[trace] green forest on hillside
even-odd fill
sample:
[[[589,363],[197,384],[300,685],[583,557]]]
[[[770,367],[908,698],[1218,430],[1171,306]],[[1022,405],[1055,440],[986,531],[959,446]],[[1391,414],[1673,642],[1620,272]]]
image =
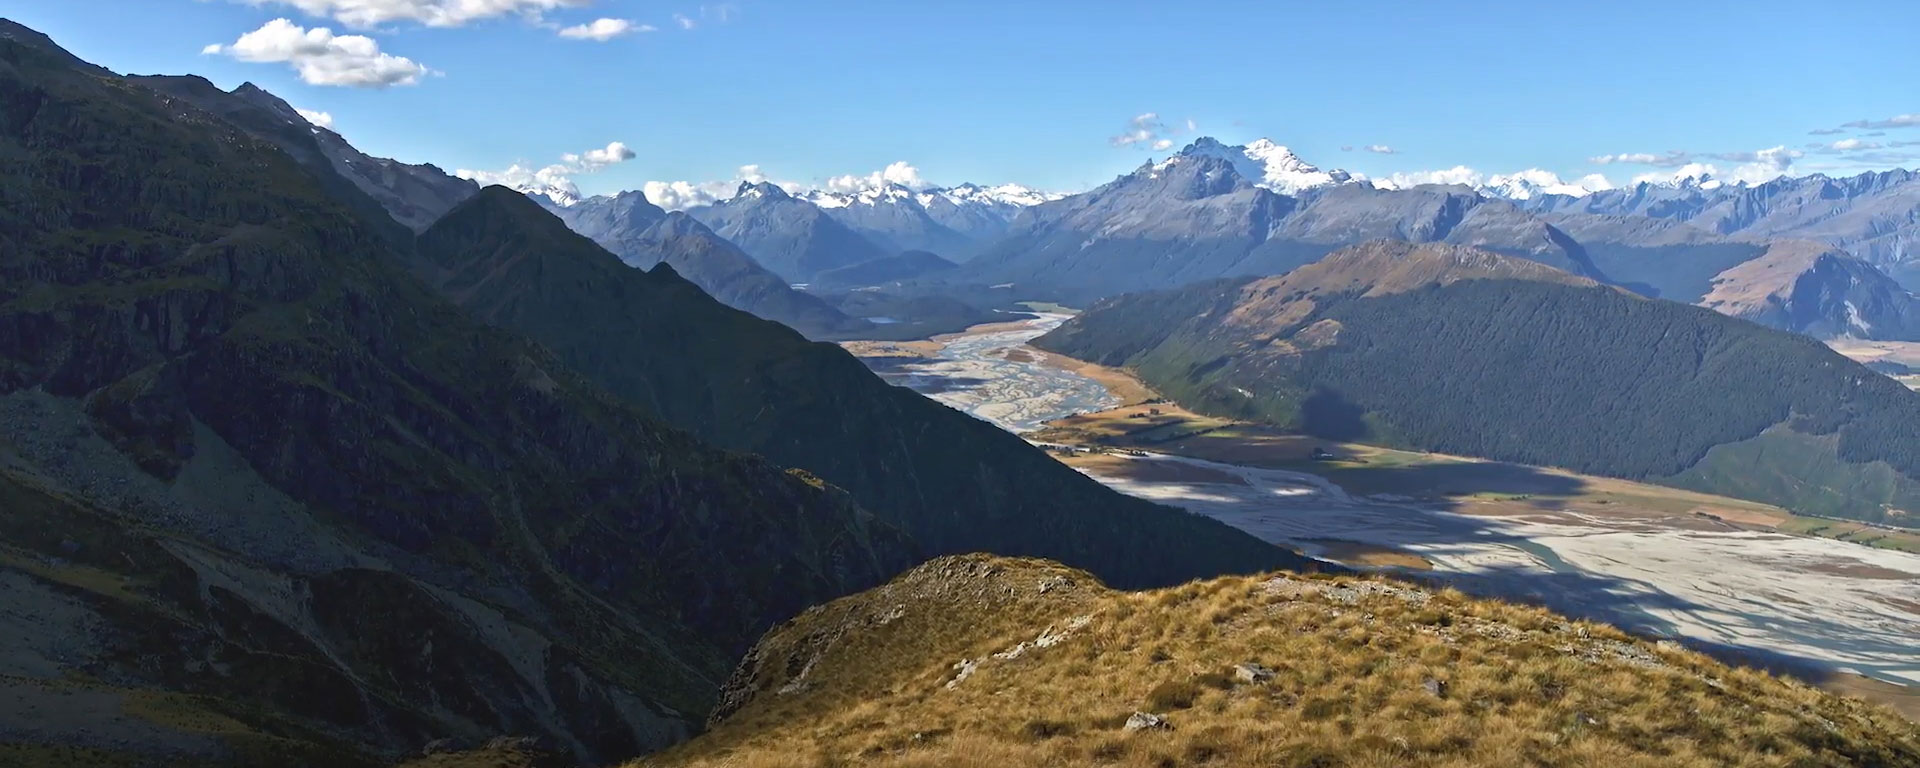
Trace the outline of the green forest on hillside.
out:
[[[1224,327],[1215,320],[1231,309],[1246,281],[1227,281],[1104,302],[1038,344],[1077,357],[1133,367],[1153,386],[1194,407],[1271,422],[1330,437],[1566,468],[1593,474],[1664,481],[1820,514],[1883,522],[1903,522],[1896,510],[1920,507],[1920,396],[1810,340],[1682,304],[1636,298],[1612,289],[1509,280],[1466,280],[1373,298],[1322,297],[1317,311],[1290,328]],[[1337,343],[1302,353],[1283,343],[1311,324],[1337,323]],[[1794,468],[1759,472],[1755,449],[1739,449],[1775,426],[1767,455]],[[1780,432],[1819,440],[1781,438]]]

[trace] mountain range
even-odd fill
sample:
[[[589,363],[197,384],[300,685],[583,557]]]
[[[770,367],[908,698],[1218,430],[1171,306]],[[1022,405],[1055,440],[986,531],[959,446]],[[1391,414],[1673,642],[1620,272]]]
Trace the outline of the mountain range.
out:
[[[1003,235],[1020,210],[1057,197],[1015,184],[987,187],[973,184],[917,189],[892,182],[856,192],[811,191],[803,198],[887,250],[897,252],[916,250],[932,252],[955,261],[965,261]]]
[[[1758,185],[1726,184],[1708,180],[1691,180],[1676,184],[1641,184],[1584,196],[1544,195],[1525,201],[1522,206],[1541,212],[1634,216],[1686,223],[1718,235],[1812,240],[1840,248],[1889,274],[1910,290],[1920,290],[1920,172],[1897,169],[1842,178],[1824,176],[1783,177]]]
[[[1694,225],[1703,218],[1600,212],[1617,193],[1594,193],[1578,211],[1560,210],[1573,198],[1525,187],[1525,199],[1507,200],[1486,189],[1432,185],[1389,190],[1339,172],[1321,172],[1263,141],[1240,149],[1202,138],[1169,159],[1148,164],[1093,191],[1034,206],[1017,220],[1006,238],[944,280],[950,283],[1013,284],[1028,295],[1077,303],[1133,291],[1161,289],[1215,278],[1283,274],[1348,245],[1379,238],[1473,246],[1520,257],[1651,296],[1726,309],[1741,317],[1806,334],[1900,340],[1920,338],[1920,299],[1865,260],[1846,252],[1842,240],[1788,224],[1717,233]],[[1900,206],[1900,185],[1881,185],[1888,195],[1875,205]],[[1801,233],[1817,238],[1808,244],[1776,245]],[[1280,157],[1278,165],[1256,162],[1256,156]],[[1768,256],[1765,267],[1738,268]],[[1725,185],[1728,195],[1748,188]],[[1810,220],[1825,214],[1802,210]]]
[[[819,293],[877,289],[895,308],[932,297],[994,306],[1022,297],[1080,304],[1126,292],[1161,289],[1219,277],[1274,275],[1311,263],[1337,248],[1377,238],[1469,245],[1523,257],[1646,295],[1710,307],[1781,329],[1821,336],[1895,340],[1920,339],[1920,301],[1897,279],[1911,270],[1905,255],[1920,188],[1905,171],[1834,180],[1816,176],[1749,186],[1693,179],[1594,192],[1538,172],[1494,177],[1477,186],[1401,185],[1314,165],[1267,139],[1236,147],[1203,137],[1177,153],[1085,193],[1050,197],[1016,185],[916,189],[894,182],[850,193],[816,190],[792,194],[771,183],[742,184],[732,198],[687,211],[783,278]],[[911,250],[962,264],[961,269],[853,269]],[[608,206],[617,198],[593,198],[556,211]],[[791,315],[740,305],[775,320],[792,321]],[[724,297],[731,294],[692,271],[695,280]],[[854,300],[871,312],[876,295]],[[877,275],[869,285],[851,277]]]
[[[847,353],[720,304],[665,264],[631,268],[521,194],[494,187],[470,193],[417,234],[413,222],[443,201],[424,166],[396,166],[391,176],[340,168],[322,136],[249,88],[224,93],[199,78],[124,78],[82,62],[34,31],[0,21],[0,418],[1,572],[9,600],[0,615],[8,755],[32,764],[194,761],[247,765],[382,765],[436,740],[528,734],[580,761],[600,764],[677,741],[699,727],[735,658],[766,628],[808,606],[875,584],[930,555],[988,548],[1058,558],[1127,585],[1167,584],[1221,572],[1313,564],[1221,524],[1116,494],[1000,430],[877,379]]]
[[[746,186],[718,212],[665,212],[637,194],[567,201],[451,179],[437,168],[369,158],[256,86],[224,91],[195,76],[124,77],[76,58],[40,33],[0,19],[0,643],[0,763],[11,765],[468,766],[930,764],[1504,763],[1911,765],[1920,732],[1888,711],[1595,624],[1325,565],[1213,520],[1119,494],[1002,429],[882,380],[842,348],[727,304],[749,304],[823,333],[880,331],[842,309],[948,301],[904,291],[974,267],[923,250],[894,251],[779,187]],[[1287,421],[1320,435],[1358,436],[1788,498],[1805,507],[1896,523],[1916,498],[1913,401],[1809,339],[1611,285],[1600,262],[1556,225],[1437,189],[1392,198],[1257,146],[1263,183],[1385,206],[1455,205],[1423,231],[1519,246],[1508,256],[1462,245],[1378,243],[1337,250],[1278,277],[1210,278],[1169,291],[1104,299],[1041,343],[1135,369],[1195,406]],[[1800,301],[1810,272],[1866,280],[1852,257],[1772,241],[1703,293],[1739,313]],[[1190,218],[1233,215],[1208,197],[1293,200],[1241,178],[1231,154],[1210,149],[1157,169],[1195,192]],[[832,296],[797,290],[782,269],[858,289]],[[1365,215],[1326,210],[1321,227],[1369,233]],[[1872,292],[1837,294],[1866,321],[1883,322]],[[1460,403],[1497,403],[1496,419],[1476,421]]]
[[[1526,259],[1461,246],[1380,241],[1346,248],[1280,277],[1222,279],[1101,301],[1033,344],[1071,357],[1133,369],[1151,386],[1190,407],[1292,427],[1311,434],[1657,482],[1824,515],[1911,526],[1920,498],[1920,395],[1800,335],[1773,330],[1699,307],[1652,299]],[[1755,264],[1783,263],[1782,272],[1801,268],[1804,252],[1765,256]]]
[[[819,297],[793,289],[788,282],[765,268],[742,250],[684,212],[667,212],[651,204],[641,192],[627,192],[616,196],[590,198],[570,206],[544,205],[576,232],[591,239],[632,267],[645,270],[662,263],[671,265],[675,271],[727,305],[785,325],[816,339],[871,334],[875,326],[864,319],[852,318]]]

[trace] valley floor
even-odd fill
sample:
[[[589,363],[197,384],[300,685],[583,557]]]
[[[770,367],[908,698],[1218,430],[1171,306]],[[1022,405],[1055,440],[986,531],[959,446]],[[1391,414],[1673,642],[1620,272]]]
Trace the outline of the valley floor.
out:
[[[1197,415],[1161,401],[1121,373],[1027,348],[1024,343],[1065,319],[1045,314],[1016,328],[1002,324],[917,345],[910,357],[866,358],[889,378],[1049,446],[1062,460],[1117,490],[1212,516],[1263,538],[1330,560],[1444,580],[1471,593],[1539,603],[1567,614],[1606,621],[1644,633],[1678,638],[1771,667],[1829,679],[1830,686],[1891,704],[1920,719],[1920,703],[1909,686],[1920,685],[1920,651],[1910,641],[1920,634],[1920,555],[1797,534],[1818,527],[1775,507],[1650,485],[1530,467],[1321,441]],[[1891,533],[1893,546],[1916,543]]]
[[[1912,373],[1890,374],[1896,380],[1916,390],[1920,390],[1920,342],[1900,342],[1840,339],[1829,341],[1828,345],[1839,353],[1864,364],[1885,363],[1907,367]]]

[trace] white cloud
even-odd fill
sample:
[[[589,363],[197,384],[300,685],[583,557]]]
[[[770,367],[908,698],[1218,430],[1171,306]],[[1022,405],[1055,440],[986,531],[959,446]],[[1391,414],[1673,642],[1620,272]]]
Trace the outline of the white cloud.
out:
[[[1833,135],[1847,132],[1843,129],[1837,128],[1824,128],[1822,129],[1816,129],[1808,131],[1809,135]]]
[[[1396,154],[1398,150],[1386,145],[1382,145],[1376,144],[1367,146],[1363,148],[1368,152],[1380,154]]]
[[[1149,112],[1138,115],[1127,122],[1127,129],[1120,134],[1109,138],[1109,143],[1115,147],[1141,146],[1156,151],[1162,151],[1172,148],[1176,143],[1171,137],[1198,131],[1195,120],[1188,119],[1170,129],[1157,113]]]
[[[502,185],[524,192],[545,194],[563,204],[569,204],[580,196],[579,190],[572,180],[572,176],[594,173],[613,165],[633,159],[637,154],[621,142],[611,142],[607,146],[580,153],[563,154],[559,163],[537,168],[518,162],[501,171],[459,169],[454,172],[456,176],[486,185]]]
[[[583,173],[590,173],[634,158],[636,154],[622,142],[611,142],[604,148],[589,150],[582,154],[569,153],[562,156],[563,163],[576,168]]]
[[[435,27],[458,27],[473,21],[509,15],[517,15],[538,21],[547,11],[588,6],[595,0],[237,0],[250,5],[281,5],[293,7],[310,16],[330,18],[352,27],[365,28],[391,22],[413,22]]]
[[[1721,153],[1713,156],[1723,160],[1743,163],[1729,172],[1723,180],[1747,184],[1761,184],[1788,174],[1795,160],[1804,156],[1803,152],[1780,146],[1749,152]]]
[[[566,27],[558,30],[558,34],[564,38],[605,42],[617,37],[637,32],[651,32],[656,30],[651,25],[637,24],[627,19],[601,18],[589,23]]]
[[[863,176],[846,175],[829,178],[824,187],[827,191],[838,193],[853,193],[883,187],[890,184],[897,184],[916,190],[931,186],[924,179],[917,168],[905,161],[896,161],[883,169]]]
[[[758,165],[740,166],[732,180],[699,182],[679,181],[647,181],[641,189],[649,201],[667,210],[682,210],[711,204],[731,198],[742,183],[757,184],[770,181],[790,194],[799,194],[807,189],[798,183],[771,180]]]
[[[1673,150],[1661,154],[1643,153],[1626,153],[1603,155],[1588,158],[1590,163],[1601,165],[1614,164],[1629,164],[1650,165],[1664,167],[1681,167],[1693,161],[1689,153]]]
[[[1372,180],[1374,186],[1386,189],[1403,189],[1424,185],[1460,185],[1492,190],[1505,197],[1523,199],[1544,194],[1579,196],[1614,188],[1613,183],[1601,174],[1590,174],[1569,182],[1551,171],[1534,168],[1507,174],[1487,175],[1463,165],[1447,169],[1396,173]]]
[[[649,202],[668,210],[683,210],[713,203],[725,198],[733,189],[720,182],[694,183],[683,181],[647,181],[641,189]]]
[[[474,181],[482,185],[503,185],[520,191],[545,194],[564,204],[579,197],[579,190],[570,177],[574,170],[558,164],[537,169],[517,163],[502,171],[459,169],[454,172],[457,177]]]
[[[1876,129],[1920,127],[1920,114],[1901,114],[1882,120],[1862,120],[1850,122],[1843,124],[1842,128]]]
[[[1478,185],[1484,182],[1484,175],[1464,165],[1448,169],[1406,172],[1397,172],[1385,177],[1373,179],[1375,186],[1390,189],[1402,189],[1416,186],[1433,184],[1450,185]]]
[[[317,111],[296,108],[297,113],[308,122],[317,127],[331,129],[334,123],[334,118],[329,112]]]
[[[1851,138],[1833,142],[1825,148],[1836,151],[1849,151],[1865,149],[1880,149],[1883,145],[1877,142],[1872,142],[1857,138]]]
[[[1805,156],[1801,150],[1787,149],[1784,145],[1754,151],[1709,153],[1697,156],[1693,152],[1669,151],[1663,154],[1629,153],[1593,157],[1588,160],[1596,164],[1634,164],[1673,168],[1673,171],[1641,174],[1633,178],[1635,183],[1677,183],[1689,180],[1757,184],[1772,180],[1788,173],[1796,160]],[[1727,171],[1705,160],[1715,160],[1740,164]]]
[[[697,26],[697,22],[693,19],[682,14],[674,14],[672,19],[684,30],[692,30]]]
[[[1698,182],[1719,179],[1719,170],[1712,164],[1694,162],[1685,164],[1672,171],[1647,173],[1634,177],[1633,183],[1637,185],[1643,183],[1666,184],[1688,181]]]
[[[336,35],[328,28],[306,29],[283,18],[269,21],[257,30],[244,34],[231,45],[208,45],[201,52],[208,55],[221,54],[242,61],[261,63],[287,63],[295,69],[302,81],[312,85],[375,88],[414,84],[429,72],[428,68],[407,58],[384,53],[372,38],[356,35]]]

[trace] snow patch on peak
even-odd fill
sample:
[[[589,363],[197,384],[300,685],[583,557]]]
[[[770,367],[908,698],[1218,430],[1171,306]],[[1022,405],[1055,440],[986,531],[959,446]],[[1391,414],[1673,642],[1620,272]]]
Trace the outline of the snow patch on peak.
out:
[[[1537,168],[1526,169],[1509,174],[1494,174],[1489,176],[1466,166],[1457,166],[1447,169],[1413,172],[1399,172],[1371,181],[1379,189],[1398,190],[1427,185],[1465,186],[1485,195],[1512,200],[1525,200],[1544,195],[1579,197],[1614,188],[1613,184],[1601,174],[1590,174],[1571,181],[1563,179],[1553,172]]]
[[[926,208],[943,202],[962,207],[1025,207],[1056,199],[1062,195],[1043,193],[1021,185],[1007,184],[990,187],[970,183],[946,188],[933,187],[917,189],[905,184],[891,183],[851,192],[838,192],[822,189],[808,193],[804,198],[822,208],[844,208],[854,206],[911,205]]]
[[[736,191],[733,199],[740,200],[751,200],[764,198],[773,199],[782,199],[790,196],[777,185],[767,181],[754,182],[748,181],[742,181]]]
[[[1510,174],[1497,174],[1489,177],[1481,188],[1484,192],[1509,199],[1524,200],[1544,195],[1558,195],[1574,197],[1581,197],[1597,192],[1613,189],[1614,185],[1601,174],[1591,174],[1572,181],[1562,180],[1557,174],[1541,169],[1533,168]]]
[[[576,186],[570,183],[556,184],[509,185],[512,188],[534,199],[544,198],[554,206],[564,208],[574,206],[583,200]]]
[[[1210,137],[1202,137],[1191,143],[1178,154],[1158,163],[1143,167],[1150,175],[1158,173],[1188,157],[1214,157],[1230,163],[1236,173],[1257,186],[1285,194],[1296,194],[1307,189],[1350,182],[1362,178],[1341,169],[1323,170],[1299,157],[1287,147],[1265,138],[1258,139],[1244,146],[1230,146]]]
[[[990,204],[1020,207],[1027,207],[1058,199],[1064,195],[1042,192],[1019,184],[1005,184],[989,187],[972,184],[963,184],[951,188],[929,191],[957,204]]]

